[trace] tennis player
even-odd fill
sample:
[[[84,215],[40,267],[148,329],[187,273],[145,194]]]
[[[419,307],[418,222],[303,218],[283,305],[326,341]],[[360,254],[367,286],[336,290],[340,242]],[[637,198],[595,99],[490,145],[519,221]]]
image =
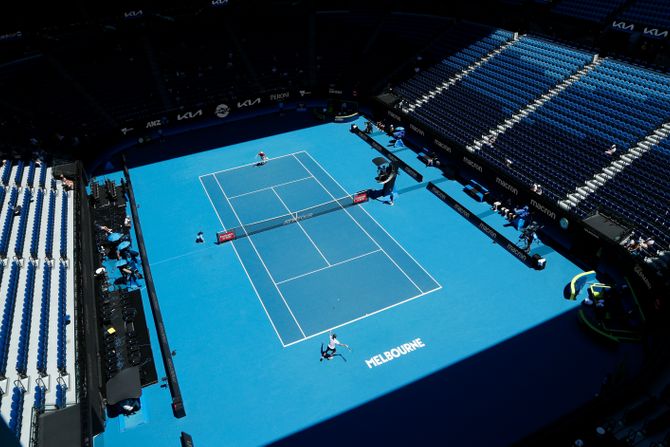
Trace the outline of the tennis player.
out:
[[[261,166],[267,163],[268,159],[267,155],[261,149],[257,155],[258,158],[260,158],[260,163],[259,161],[258,166]]]
[[[321,357],[320,361],[323,361],[324,357],[327,361],[331,359],[336,355],[342,357],[346,362],[346,359],[340,354],[336,354],[336,348],[338,345],[343,346],[351,351],[351,348],[347,345],[337,340],[337,334],[330,332],[329,335],[329,342],[325,350],[323,348],[323,343],[321,350]]]

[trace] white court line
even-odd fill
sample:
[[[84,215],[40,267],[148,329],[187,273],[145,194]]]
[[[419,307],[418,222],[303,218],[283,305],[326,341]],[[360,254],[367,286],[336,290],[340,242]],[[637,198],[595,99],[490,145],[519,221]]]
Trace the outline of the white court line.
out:
[[[352,220],[370,239],[388,258],[406,277],[420,292],[424,292],[422,290],[412,279],[396,262],[362,226],[348,211],[348,210],[340,205],[342,209]],[[330,192],[313,174],[296,156],[296,159],[310,175],[312,175],[317,183],[334,199],[335,198]]]
[[[324,267],[299,275],[277,282],[277,286],[300,278],[325,270],[337,266],[347,263],[366,256],[382,251],[380,250],[375,250],[370,252],[338,262],[325,267]]]
[[[194,250],[171,257],[154,262],[150,262],[150,266],[156,266],[167,262],[172,261],[189,256],[207,251],[213,249],[217,247],[215,244],[210,246],[206,247],[196,250]]]
[[[310,176],[278,184],[273,185],[269,187],[262,188],[252,191],[243,193],[236,195],[227,197],[230,199],[235,199],[244,196],[249,195],[277,187],[283,186],[294,183],[306,180],[313,178]]]
[[[296,217],[295,222],[300,228],[308,239],[324,260],[329,267],[331,264],[304,228],[298,219]],[[285,208],[291,215],[293,214],[286,204],[279,195],[274,188],[271,188],[274,193]]]
[[[248,272],[233,242],[231,242],[231,245],[254,291],[273,328],[281,343],[283,347],[286,347],[283,340],[274,323],[257,290],[255,285]],[[200,179],[201,184],[208,198],[223,229],[226,230],[226,227],[223,222],[221,217],[218,212],[201,178]]]
[[[257,255],[260,261],[270,278],[277,291],[282,299],[288,310],[302,334],[305,336],[305,334],[283,295],[277,285],[274,279],[267,266],[263,260],[254,243],[250,236],[247,232],[235,210],[230,201],[226,195],[216,176],[214,178],[218,185],[222,193],[226,199],[233,213],[238,221],[242,227],[246,236]]]
[[[199,178],[205,177],[209,175],[215,175],[219,173],[226,172],[239,169],[246,167],[253,166],[259,163],[256,161],[254,162],[245,164],[225,169],[205,174],[200,175]],[[304,151],[298,151],[293,153],[283,155],[275,157],[269,158],[268,161],[276,160],[282,158],[293,156],[294,154],[306,152]]]
[[[425,272],[428,277],[441,287],[439,283],[407,250],[377,221],[365,208],[361,207],[359,208],[370,217],[387,235],[392,240]],[[346,194],[348,194],[347,190],[334,178],[330,174],[323,166],[306,151],[295,152],[298,153],[304,153],[320,168],[334,181],[336,185],[342,189]]]
[[[435,288],[399,302],[386,307],[356,318],[346,322],[314,334],[309,335],[302,339],[297,340],[284,345],[285,348],[290,346],[329,332],[333,330],[350,324],[355,322],[369,317],[397,306],[404,304],[408,302],[419,298],[436,291],[442,289],[442,285]]]

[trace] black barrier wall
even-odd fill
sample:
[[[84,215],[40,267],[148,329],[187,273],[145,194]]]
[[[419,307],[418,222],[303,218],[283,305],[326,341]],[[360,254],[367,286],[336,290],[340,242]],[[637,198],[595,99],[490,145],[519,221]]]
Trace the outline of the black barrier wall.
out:
[[[178,381],[175,367],[172,358],[171,350],[168,343],[167,334],[154,285],[145,245],[136,203],[129,172],[126,163],[125,156],[123,156],[123,167],[132,217],[142,264],[149,301],[152,311],[157,332],[158,340],[161,353],[166,373],[168,385],[172,396],[172,405],[173,415],[177,418],[181,418],[186,416],[183,400]]]
[[[75,249],[75,297],[79,311],[76,316],[77,324],[77,361],[81,423],[82,446],[92,446],[94,436],[104,431],[105,411],[103,399],[101,394],[102,380],[100,365],[100,342],[97,315],[97,308],[94,278],[97,254],[91,212],[91,206],[88,200],[84,172],[81,161],[71,165],[75,176],[75,230],[78,237],[74,237]]]
[[[407,164],[386,148],[376,141],[369,135],[357,128],[353,128],[352,131],[375,149],[398,166],[402,170],[418,182],[423,182],[423,176],[418,172]]]
[[[534,264],[532,256],[526,253],[515,244],[483,221],[477,216],[458,203],[458,202],[431,182],[425,188],[446,204],[452,208],[494,241],[494,242],[502,247],[527,266],[533,268],[537,266]]]

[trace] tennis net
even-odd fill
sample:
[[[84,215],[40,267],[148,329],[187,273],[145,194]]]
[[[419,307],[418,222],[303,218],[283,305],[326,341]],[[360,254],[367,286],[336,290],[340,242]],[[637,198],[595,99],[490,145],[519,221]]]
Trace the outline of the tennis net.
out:
[[[304,209],[278,216],[245,224],[226,230],[217,233],[217,242],[221,243],[249,236],[283,226],[288,225],[336,211],[366,202],[368,198],[367,190],[312,206]]]

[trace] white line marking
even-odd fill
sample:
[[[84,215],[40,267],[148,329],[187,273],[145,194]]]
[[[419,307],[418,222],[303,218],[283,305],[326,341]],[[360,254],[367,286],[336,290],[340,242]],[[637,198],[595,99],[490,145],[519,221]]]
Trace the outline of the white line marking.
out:
[[[382,251],[380,250],[375,250],[370,252],[338,262],[330,265],[326,267],[324,267],[299,275],[277,282],[277,286],[300,278],[325,270],[337,266],[347,263],[366,256]]]
[[[305,334],[283,295],[277,285],[274,279],[267,266],[263,260],[255,245],[252,240],[250,235],[247,234],[246,230],[243,225],[242,227],[252,247],[256,253],[260,261],[267,273],[287,308],[289,312],[304,337]],[[218,185],[222,193],[230,206],[233,213],[241,226],[242,224],[241,219],[240,219],[230,201],[226,195],[216,176],[214,178]]]
[[[315,248],[324,260],[329,267],[331,264],[322,252],[317,245],[309,235],[297,218],[295,222]],[[279,195],[273,187],[271,189],[285,208],[291,215],[293,214],[286,204]]]
[[[310,179],[313,177],[309,176],[311,177],[306,177],[278,184],[268,187],[258,189],[253,191],[247,192],[232,196],[229,196],[229,199],[235,199],[244,196],[249,195],[270,189],[277,187],[283,186],[294,183]]]
[[[407,278],[420,292],[424,292],[422,290],[412,279],[396,262],[379,244],[362,226],[348,211],[348,210],[340,205],[342,209],[352,220],[370,239],[388,258]],[[296,159],[310,175],[312,175],[317,183],[334,199],[335,198],[330,192],[313,174],[296,156]]]
[[[297,340],[284,345],[284,347],[288,347],[306,340],[313,338],[322,334],[327,333],[333,330],[353,323],[384,311],[388,310],[392,308],[406,303],[436,291],[442,289],[442,285],[438,287],[399,302],[386,307],[367,314],[330,328],[314,334],[309,335],[302,339]]]
[[[434,281],[437,285],[441,287],[439,283],[398,241],[390,234],[386,230],[365,208],[359,207],[362,211],[370,217],[387,235],[394,242],[425,272],[430,279]],[[305,153],[309,158],[313,160],[315,164],[325,172],[345,194],[348,194],[347,190],[334,178],[330,174],[327,170],[323,168],[319,162],[313,158],[310,153],[305,151],[295,152],[298,153]]]
[[[280,225],[285,225],[289,223],[293,223],[294,215],[297,214],[304,214],[321,206],[333,203],[333,200],[328,200],[328,201],[313,205],[307,208],[295,211],[289,214],[280,215],[244,224],[242,225],[247,228],[268,222],[283,220],[281,221],[292,220],[289,222],[284,222]],[[335,200],[340,203],[346,200],[352,201],[351,196],[347,196]],[[253,235],[257,232],[252,232]]]
[[[245,164],[225,169],[205,174],[200,175],[199,178],[205,177],[209,175],[214,175],[219,173],[226,172],[243,168],[256,165],[259,162],[255,161],[255,162]],[[274,160],[278,159],[292,156],[297,153],[302,153],[306,151],[298,151],[296,152],[275,157],[273,157],[268,159],[268,162]]]
[[[279,339],[282,346],[286,347],[283,340],[274,323],[257,290],[255,285],[248,272],[233,242],[231,242],[231,245],[254,291],[273,328],[275,332]],[[223,229],[226,230],[226,227],[223,222],[221,217],[218,212],[208,192],[206,187],[202,181],[202,178],[200,178],[201,185],[202,185],[208,198]]]
[[[212,249],[217,248],[217,245],[211,245],[197,250],[193,250],[179,255],[160,260],[155,262],[151,262],[149,266],[155,266],[171,261],[189,256],[207,251]]]

